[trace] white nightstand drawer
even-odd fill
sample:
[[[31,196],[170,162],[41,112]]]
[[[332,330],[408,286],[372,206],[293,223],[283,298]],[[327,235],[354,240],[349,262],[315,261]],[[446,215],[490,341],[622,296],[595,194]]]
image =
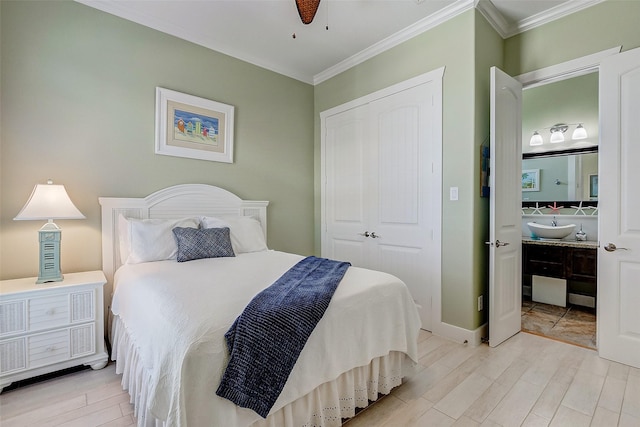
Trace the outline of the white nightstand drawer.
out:
[[[69,347],[69,330],[66,329],[57,331],[35,335],[28,337],[28,364],[29,368],[45,365],[67,360],[70,354]]]
[[[31,298],[29,301],[29,330],[34,331],[52,328],[67,325],[70,319],[69,310],[69,298],[68,294],[62,294],[43,297]]]
[[[23,332],[26,332],[26,300],[17,300],[1,303],[0,306],[0,336],[5,335]]]

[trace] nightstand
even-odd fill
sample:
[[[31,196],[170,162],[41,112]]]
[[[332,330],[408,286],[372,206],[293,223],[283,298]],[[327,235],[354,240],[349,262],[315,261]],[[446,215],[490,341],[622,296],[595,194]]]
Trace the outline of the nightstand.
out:
[[[100,369],[107,365],[108,359],[104,341],[103,296],[103,289],[106,279],[102,271],[92,271],[64,274],[64,281],[36,284],[37,277],[0,281],[0,390],[16,381],[83,364],[95,369]]]

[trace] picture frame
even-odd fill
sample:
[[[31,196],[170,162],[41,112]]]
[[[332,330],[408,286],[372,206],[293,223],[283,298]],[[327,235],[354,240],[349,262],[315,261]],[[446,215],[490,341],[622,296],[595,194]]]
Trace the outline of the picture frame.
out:
[[[522,191],[540,191],[540,169],[528,169],[526,170],[522,170]]]
[[[598,174],[589,174],[589,195],[590,199],[597,199],[598,197]]]
[[[156,135],[155,154],[229,163],[233,163],[234,106],[156,86]]]

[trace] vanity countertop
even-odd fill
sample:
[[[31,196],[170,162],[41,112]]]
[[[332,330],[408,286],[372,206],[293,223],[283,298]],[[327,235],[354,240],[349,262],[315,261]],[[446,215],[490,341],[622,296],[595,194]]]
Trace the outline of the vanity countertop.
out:
[[[598,242],[594,241],[587,241],[565,240],[543,239],[535,240],[528,237],[522,236],[522,243],[525,244],[537,245],[556,246],[572,247],[583,248],[594,248],[594,249],[598,247]]]

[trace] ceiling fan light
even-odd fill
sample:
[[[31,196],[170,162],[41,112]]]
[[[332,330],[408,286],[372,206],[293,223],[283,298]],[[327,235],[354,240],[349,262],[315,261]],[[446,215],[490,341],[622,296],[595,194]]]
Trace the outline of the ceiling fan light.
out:
[[[295,0],[296,4],[300,18],[304,24],[310,24],[313,20],[317,11],[319,6],[320,0]]]
[[[534,131],[529,143],[530,146],[538,146],[543,144],[543,140],[542,136],[537,132],[539,131]]]
[[[588,136],[586,129],[584,128],[582,124],[579,124],[574,131],[572,135],[572,140],[577,140],[586,139]]]

